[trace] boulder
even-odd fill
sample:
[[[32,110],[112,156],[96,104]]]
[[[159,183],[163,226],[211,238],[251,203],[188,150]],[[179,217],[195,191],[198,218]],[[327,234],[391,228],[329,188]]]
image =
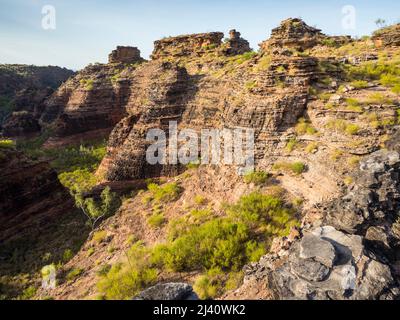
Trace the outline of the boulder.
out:
[[[316,300],[359,300],[384,298],[389,299],[395,298],[399,293],[391,287],[395,284],[389,266],[369,257],[366,253],[363,243],[363,238],[357,235],[348,235],[330,226],[325,226],[311,230],[305,234],[303,238],[293,244],[286,256],[278,259],[273,255],[267,255],[254,267],[246,271],[245,282],[250,281],[254,278],[267,282],[267,286],[274,299],[284,300],[293,299]]]
[[[192,286],[184,283],[167,283],[165,284],[159,284],[145,290],[138,295],[134,300],[165,300],[163,301],[172,300],[199,300],[198,296],[194,292]]]

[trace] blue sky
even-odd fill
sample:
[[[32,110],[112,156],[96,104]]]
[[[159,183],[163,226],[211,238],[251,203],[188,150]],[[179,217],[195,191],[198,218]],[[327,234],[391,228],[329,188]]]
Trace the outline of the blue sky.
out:
[[[75,69],[79,69],[92,62],[106,62],[108,53],[118,45],[133,45],[139,47],[144,57],[148,57],[153,48],[153,41],[166,36],[214,31],[221,31],[227,34],[230,29],[235,28],[250,42],[253,48],[258,49],[258,44],[269,37],[271,29],[278,25],[281,20],[290,17],[301,17],[310,25],[316,26],[328,34],[336,35],[347,34],[360,36],[370,34],[376,27],[374,21],[378,18],[386,19],[390,23],[400,22],[400,1],[396,0],[335,0],[314,1],[310,0],[240,0],[108,0],[0,0],[0,63],[21,63],[41,65],[57,65]],[[56,10],[56,30],[44,30],[41,25],[43,16],[41,12],[44,5],[53,5]],[[356,29],[346,31],[342,26],[343,13],[342,8],[346,5],[352,5],[356,10]]]

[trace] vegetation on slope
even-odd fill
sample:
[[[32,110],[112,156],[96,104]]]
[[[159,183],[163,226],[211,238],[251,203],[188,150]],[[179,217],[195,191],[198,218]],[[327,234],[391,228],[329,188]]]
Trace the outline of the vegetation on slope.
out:
[[[241,198],[238,202],[232,205],[226,205],[223,215],[219,215],[210,208],[196,209],[189,212],[183,216],[169,221],[166,242],[149,246],[140,241],[133,245],[127,254],[127,261],[116,264],[106,273],[101,276],[97,286],[103,299],[130,299],[140,292],[143,288],[155,283],[160,273],[194,272],[199,274],[195,287],[202,298],[211,298],[221,295],[226,289],[230,289],[238,280],[242,267],[249,262],[258,261],[261,256],[266,253],[274,237],[287,235],[292,227],[297,225],[295,210],[276,197],[255,192]],[[167,188],[170,199],[174,199],[175,193],[170,183]],[[166,186],[159,186],[162,190]],[[165,200],[169,202],[174,200]]]

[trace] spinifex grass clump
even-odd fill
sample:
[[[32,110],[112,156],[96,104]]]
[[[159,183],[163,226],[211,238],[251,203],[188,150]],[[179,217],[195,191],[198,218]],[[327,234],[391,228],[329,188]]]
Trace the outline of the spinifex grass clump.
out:
[[[266,183],[270,176],[267,172],[261,171],[252,171],[247,173],[246,173],[243,178],[245,183],[250,184],[250,183],[254,183],[256,185],[262,185]]]

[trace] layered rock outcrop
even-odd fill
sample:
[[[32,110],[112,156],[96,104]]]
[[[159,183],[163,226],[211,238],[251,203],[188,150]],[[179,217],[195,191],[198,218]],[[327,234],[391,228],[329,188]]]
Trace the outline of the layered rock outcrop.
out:
[[[378,47],[387,46],[393,46],[397,47],[400,46],[400,24],[397,24],[392,26],[384,28],[375,32],[372,38],[372,39]]]
[[[269,52],[273,51],[288,52],[288,50],[293,50],[302,52],[313,47],[323,43],[328,40],[333,44],[340,45],[351,41],[351,38],[346,36],[332,37],[327,36],[321,32],[321,30],[307,25],[305,22],[297,18],[291,18],[281,22],[280,26],[272,30],[270,39],[261,43],[260,45],[262,52]]]
[[[283,57],[279,55],[273,55],[267,68],[261,70],[243,67],[239,65],[235,75],[217,79],[210,71],[198,75],[193,69],[203,67],[194,59],[194,63],[183,66],[179,63],[162,62],[162,57],[177,54],[179,57],[204,53],[203,49],[211,43],[219,45],[222,35],[214,33],[170,38],[157,42],[153,59],[135,72],[136,83],[130,86],[131,95],[125,106],[129,116],[121,121],[114,129],[109,140],[108,155],[101,166],[101,170],[108,180],[121,180],[142,179],[162,175],[173,175],[179,173],[180,167],[173,165],[148,165],[146,161],[146,149],[149,144],[145,139],[148,129],[153,128],[161,129],[168,133],[168,125],[170,121],[178,121],[178,129],[189,128],[200,131],[205,128],[230,128],[245,127],[254,129],[256,134],[256,158],[262,163],[272,145],[265,145],[265,139],[272,139],[282,131],[293,126],[306,109],[309,86],[318,75],[318,60],[311,57]],[[228,55],[244,53],[250,49],[246,40],[241,39],[238,32],[232,29],[230,41],[216,49],[231,48],[230,54],[226,52],[221,57],[221,61],[208,67],[222,73],[230,62]],[[255,65],[260,61],[254,60]],[[251,84],[251,88],[245,88]]]
[[[45,107],[40,119],[41,126],[46,129],[51,129],[56,137],[64,137],[101,129],[111,129],[125,114],[125,105],[129,95],[130,73],[136,66],[126,66],[122,63],[117,64],[103,65],[92,65],[87,67],[65,83],[50,97],[45,102]]]
[[[138,179],[178,173],[178,169],[173,166],[156,166],[148,164],[146,160],[146,150],[149,144],[146,140],[146,134],[149,129],[156,128],[168,130],[169,121],[180,121],[187,102],[195,89],[191,80],[185,69],[173,64],[160,62],[148,65],[142,74],[137,74],[138,81],[135,85],[144,89],[140,90],[131,89],[132,93],[126,107],[129,115],[116,126],[110,136],[108,156],[111,160],[107,167],[107,172],[106,176],[108,180],[125,180]],[[108,158],[102,162],[108,162]]]
[[[154,50],[151,56],[153,60],[169,57],[181,57],[193,55],[200,56],[205,54],[210,51],[212,51],[221,46],[224,34],[220,32],[212,32],[210,33],[195,34],[189,35],[185,35],[174,37],[170,37],[159,40],[154,42]]]
[[[249,42],[241,37],[241,33],[236,31],[235,29],[234,29],[229,32],[229,40],[228,38],[225,44],[226,48],[223,50],[224,54],[228,55],[239,55],[251,51],[250,45]]]
[[[140,50],[136,47],[122,46],[118,46],[109,56],[109,63],[135,63],[143,61],[143,58],[141,58]]]

